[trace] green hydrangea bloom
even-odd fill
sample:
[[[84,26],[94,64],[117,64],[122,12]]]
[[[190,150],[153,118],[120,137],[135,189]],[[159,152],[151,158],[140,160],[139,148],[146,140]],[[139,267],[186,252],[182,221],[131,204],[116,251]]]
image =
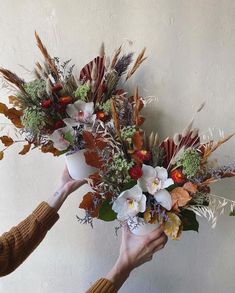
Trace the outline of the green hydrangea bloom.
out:
[[[134,134],[136,131],[135,127],[133,126],[126,126],[128,127],[123,127],[121,130],[121,138],[125,141],[130,144],[132,143],[132,138]]]
[[[82,85],[77,88],[77,89],[74,93],[74,95],[75,97],[84,101],[88,100],[87,99],[88,92],[90,91],[90,87],[89,85],[85,83],[85,84]]]
[[[34,134],[38,134],[46,125],[47,120],[47,116],[41,109],[36,106],[32,106],[34,107],[27,108],[25,109],[22,117],[21,118],[22,123],[24,126],[26,130],[31,132]]]
[[[189,148],[184,151],[182,155],[179,156],[177,160],[177,164],[178,166],[182,166],[183,170],[183,173],[189,178],[194,176],[198,171],[200,167],[200,155],[195,149]]]
[[[111,169],[113,174],[114,175],[110,177],[115,181],[115,180],[120,177],[120,173],[121,174],[124,179],[124,183],[127,182],[129,182],[130,178],[128,171],[132,167],[134,163],[132,162],[133,161],[129,162],[124,158],[124,154],[115,154],[113,158],[113,163],[112,161]]]
[[[99,104],[98,107],[105,112],[106,115],[109,115],[111,112],[111,100],[108,100],[102,104]]]
[[[40,79],[36,79],[36,80],[29,82],[24,85],[24,88],[26,92],[31,98],[31,99],[36,102],[39,100],[37,99],[42,99],[43,97],[47,95],[46,90],[46,83],[45,81]]]

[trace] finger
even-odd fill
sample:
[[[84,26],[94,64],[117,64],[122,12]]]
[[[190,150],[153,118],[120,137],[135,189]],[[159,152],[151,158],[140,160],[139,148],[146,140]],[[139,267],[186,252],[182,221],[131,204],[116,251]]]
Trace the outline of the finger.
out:
[[[84,179],[85,180],[76,180],[74,183],[74,185],[76,189],[87,183],[88,182]]]
[[[166,235],[164,234],[166,233],[162,233],[160,237],[149,244],[149,250],[153,252],[153,253],[158,250],[163,249],[166,244],[168,239]]]
[[[154,230],[146,235],[145,234],[146,240],[149,242],[147,243],[152,243],[150,242],[154,241],[160,237],[163,232],[163,230],[161,226],[160,226]]]

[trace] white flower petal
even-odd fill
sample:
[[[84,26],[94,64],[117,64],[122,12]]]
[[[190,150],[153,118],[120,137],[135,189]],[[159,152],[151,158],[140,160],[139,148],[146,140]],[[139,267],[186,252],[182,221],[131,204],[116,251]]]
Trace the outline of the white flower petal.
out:
[[[162,189],[164,189],[174,184],[174,181],[170,178],[169,178],[163,182]]]
[[[85,105],[84,112],[86,112],[90,114],[93,114],[94,110],[94,103],[92,102],[87,103]]]
[[[170,194],[167,190],[163,189],[164,190],[161,190],[155,193],[154,196],[155,199],[160,205],[168,210],[171,210],[172,206],[172,199]]]
[[[77,111],[77,112],[82,111],[83,111],[84,113],[85,109],[87,103],[81,100],[76,101],[73,105],[75,106],[75,107]]]
[[[139,212],[143,213],[144,211],[145,213],[146,207],[146,197],[143,193],[141,201],[139,203]]]
[[[165,181],[168,177],[168,173],[166,169],[164,167],[160,167],[158,165],[155,169],[157,174],[157,176],[161,181]]]
[[[142,177],[145,178],[155,178],[157,174],[155,169],[151,166],[143,164],[142,167],[143,174]]]
[[[74,105],[75,104],[71,104],[67,105],[66,109],[66,113],[72,118],[75,119],[77,115],[78,111]]]
[[[64,123],[68,126],[72,126],[70,127],[75,126],[73,127],[78,126],[80,125],[80,122],[78,122],[75,120],[71,118],[66,118],[62,120],[64,121]]]

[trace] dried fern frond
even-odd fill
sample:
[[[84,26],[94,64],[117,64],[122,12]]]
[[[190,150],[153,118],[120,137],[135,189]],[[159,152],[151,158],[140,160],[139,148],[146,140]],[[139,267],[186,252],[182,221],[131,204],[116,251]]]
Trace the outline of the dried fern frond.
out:
[[[18,89],[24,93],[25,93],[24,86],[23,88],[24,82],[24,81],[14,73],[9,70],[8,70],[4,68],[0,68],[0,72],[5,80],[13,85],[15,85]]]
[[[53,73],[58,80],[59,80],[59,74],[54,62],[54,60],[49,54],[46,48],[43,44],[39,36],[35,30],[35,36],[37,43],[37,45],[41,52],[52,73],[52,75]]]
[[[133,66],[128,72],[126,77],[126,81],[132,76],[143,62],[143,61],[147,59],[147,57],[144,57],[144,56],[146,49],[145,47],[140,53],[137,58]]]
[[[235,201],[222,197],[212,194],[208,194],[205,196],[209,203],[209,205],[208,206],[200,205],[191,205],[187,207],[187,209],[192,211],[197,215],[201,217],[204,217],[209,221],[207,222],[211,222],[212,228],[215,228],[217,221],[218,216],[222,215],[225,211],[225,207],[229,207],[230,210],[233,211],[235,206]]]
[[[227,136],[223,139],[218,141],[219,142],[213,143],[215,142],[208,142],[208,143],[204,145],[203,157],[201,163],[204,164],[210,155],[223,144],[232,138],[235,134],[235,133],[232,134]]]

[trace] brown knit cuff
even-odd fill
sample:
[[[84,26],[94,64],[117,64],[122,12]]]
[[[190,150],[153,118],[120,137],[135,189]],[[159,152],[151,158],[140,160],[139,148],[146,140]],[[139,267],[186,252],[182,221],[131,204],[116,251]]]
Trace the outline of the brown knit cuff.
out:
[[[104,278],[101,278],[92,285],[86,292],[87,293],[115,293],[117,292],[114,287],[111,281],[108,280]]]
[[[38,222],[39,222],[43,229],[47,231],[47,230],[51,229],[51,228],[59,218],[59,216],[55,209],[49,206],[48,203],[44,202],[42,202],[33,212],[33,214],[36,218]]]

